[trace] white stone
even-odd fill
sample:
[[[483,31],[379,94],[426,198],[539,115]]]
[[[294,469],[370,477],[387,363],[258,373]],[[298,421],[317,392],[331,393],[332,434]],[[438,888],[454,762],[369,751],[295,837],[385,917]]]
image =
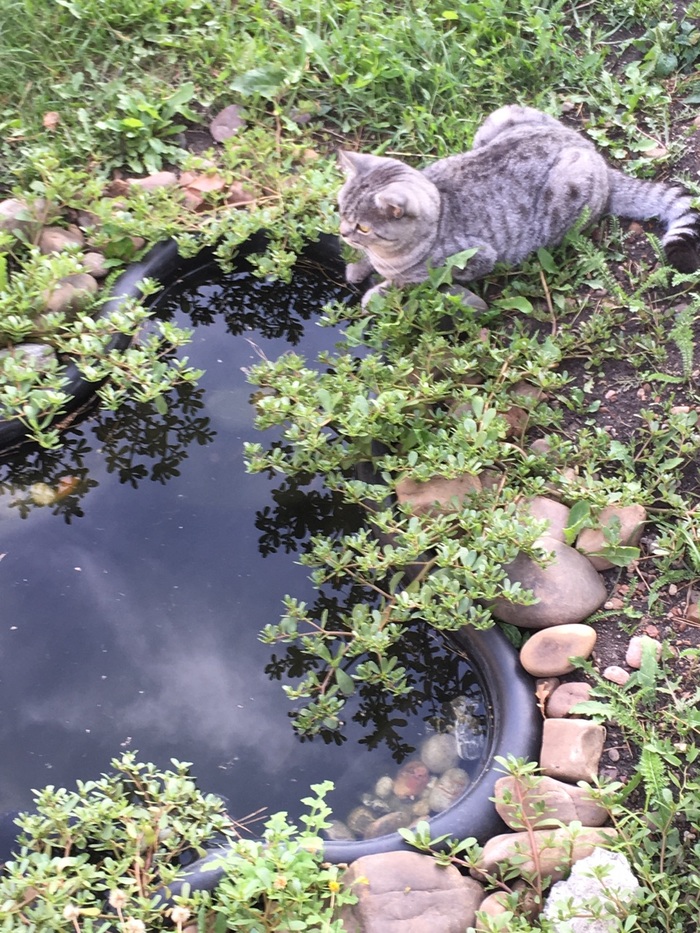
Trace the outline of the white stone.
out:
[[[556,882],[545,902],[542,918],[549,920],[555,933],[612,933],[622,928],[621,920],[625,918],[619,909],[620,904],[632,905],[639,885],[627,859],[619,853],[596,847],[591,854],[575,863],[568,879]],[[607,912],[597,919],[591,916],[579,916],[593,900]]]

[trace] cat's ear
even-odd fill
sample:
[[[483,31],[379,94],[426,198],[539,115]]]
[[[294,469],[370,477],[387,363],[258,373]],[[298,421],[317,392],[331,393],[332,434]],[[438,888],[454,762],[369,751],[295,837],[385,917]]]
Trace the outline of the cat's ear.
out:
[[[364,174],[377,167],[384,160],[380,157],[368,154],[359,153],[343,150],[338,150],[338,158],[340,166],[349,177]]]
[[[381,191],[377,192],[374,197],[375,203],[378,209],[388,218],[398,219],[410,212],[410,208],[411,200],[403,184],[398,183],[394,183],[384,187]]]

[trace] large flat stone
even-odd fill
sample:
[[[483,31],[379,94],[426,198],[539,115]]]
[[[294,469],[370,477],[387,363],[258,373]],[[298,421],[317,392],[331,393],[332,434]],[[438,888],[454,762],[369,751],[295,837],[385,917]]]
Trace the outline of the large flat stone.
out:
[[[340,913],[346,933],[463,933],[466,928],[474,925],[476,912],[485,895],[483,887],[475,880],[461,875],[455,866],[440,866],[432,857],[410,852],[399,851],[365,856],[352,863],[343,876],[343,883],[357,895],[358,903],[344,907]]]

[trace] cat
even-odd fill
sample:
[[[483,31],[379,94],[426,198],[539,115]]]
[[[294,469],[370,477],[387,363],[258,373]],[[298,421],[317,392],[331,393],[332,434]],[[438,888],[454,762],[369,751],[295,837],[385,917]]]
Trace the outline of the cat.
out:
[[[455,281],[466,282],[486,276],[498,262],[514,266],[538,248],[556,246],[584,214],[592,224],[608,213],[640,221],[657,217],[666,227],[662,240],[668,262],[682,273],[694,273],[699,267],[700,214],[692,208],[692,197],[680,187],[637,179],[611,168],[589,140],[549,115],[529,107],[509,105],[494,111],[477,131],[471,151],[443,158],[419,171],[396,159],[341,151],[338,158],[348,178],[338,194],[341,238],[365,255],[360,262],[347,264],[347,281],[360,284],[375,270],[385,279],[362,296],[364,306],[376,291],[426,280],[429,267],[441,267],[447,258],[466,249],[479,249],[463,270],[453,270]]]

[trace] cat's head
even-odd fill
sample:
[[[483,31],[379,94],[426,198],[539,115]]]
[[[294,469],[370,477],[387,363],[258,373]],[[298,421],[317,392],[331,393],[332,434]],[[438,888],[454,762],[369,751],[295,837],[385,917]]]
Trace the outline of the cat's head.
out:
[[[399,160],[371,155],[339,151],[339,161],[348,177],[338,195],[341,237],[352,246],[369,253],[373,259],[387,258],[400,271],[402,255],[414,263],[416,250],[432,243],[435,236],[440,204],[439,191],[422,174]],[[383,272],[375,261],[375,268]]]

